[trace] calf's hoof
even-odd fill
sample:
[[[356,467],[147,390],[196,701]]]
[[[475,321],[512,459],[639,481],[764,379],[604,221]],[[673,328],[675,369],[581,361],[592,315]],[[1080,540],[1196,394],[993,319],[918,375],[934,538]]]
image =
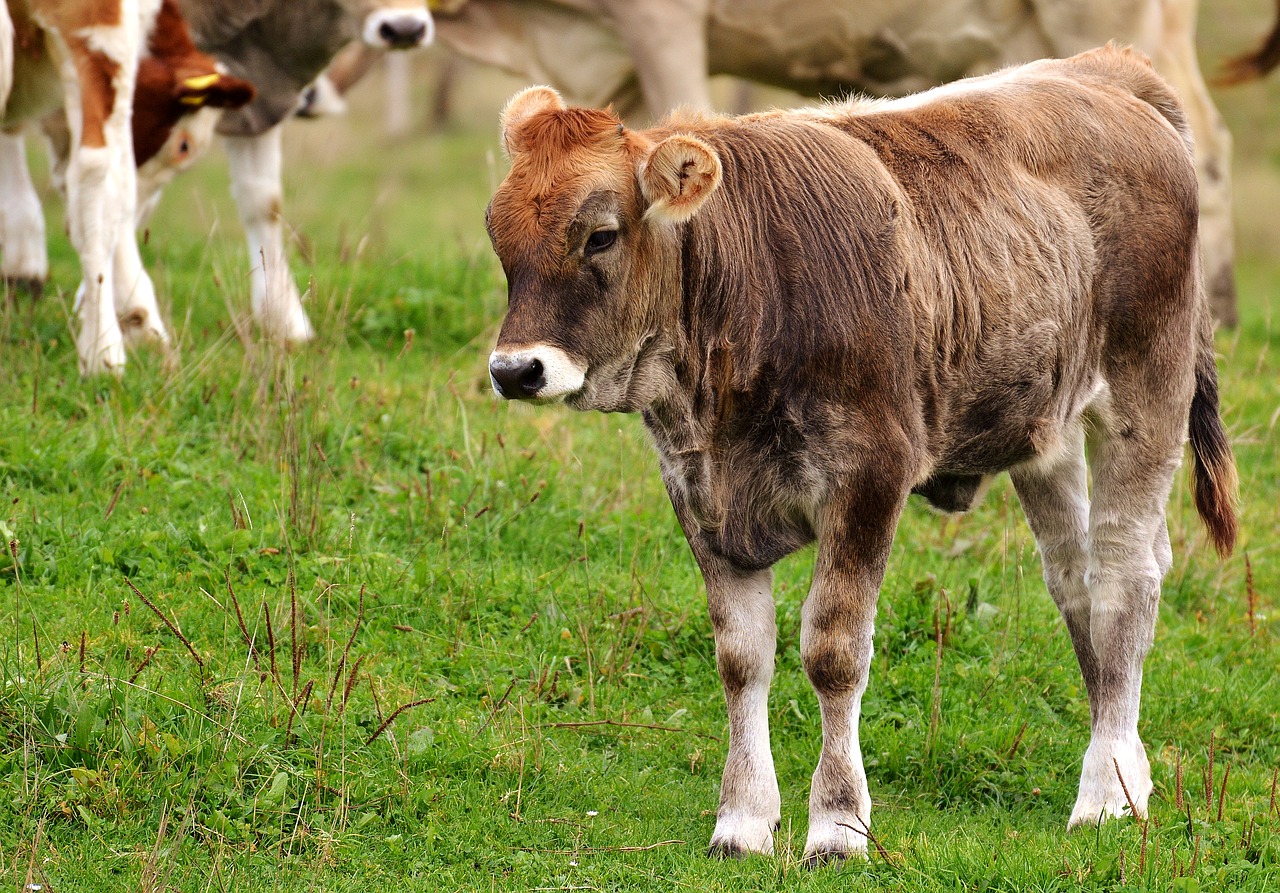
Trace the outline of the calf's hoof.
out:
[[[167,349],[170,343],[168,332],[157,315],[141,309],[134,309],[118,319],[126,344],[133,346],[151,342]]]
[[[707,852],[710,857],[722,859],[739,859],[752,855],[772,855],[774,851],[773,835],[779,826],[780,820],[735,819],[731,817],[720,817]]]
[[[802,862],[803,867],[811,870],[830,865],[839,865],[851,860],[863,860],[867,857],[865,852],[852,852],[827,849],[806,852]]]
[[[298,347],[314,340],[315,332],[306,313],[300,309],[295,312],[264,318],[262,322],[264,334],[272,341],[281,346],[288,348]]]
[[[851,859],[865,859],[867,852],[867,835],[855,829],[866,826],[866,822],[855,814],[850,816],[848,821],[833,817],[811,818],[810,829],[804,852],[803,864],[810,868]]]
[[[106,374],[121,375],[126,364],[126,354],[123,341],[111,343],[88,351],[80,351],[80,370],[83,377],[88,378]]]
[[[1141,742],[1096,742],[1091,742],[1084,758],[1078,797],[1068,823],[1068,830],[1083,826],[1095,827],[1106,820],[1128,816],[1136,812],[1138,818],[1146,815],[1149,796],[1153,788],[1148,760]]]

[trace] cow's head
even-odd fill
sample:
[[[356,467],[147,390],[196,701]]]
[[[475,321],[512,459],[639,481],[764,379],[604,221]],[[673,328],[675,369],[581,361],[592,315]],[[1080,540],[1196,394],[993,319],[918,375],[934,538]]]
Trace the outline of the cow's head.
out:
[[[203,108],[222,109],[240,108],[253,99],[256,91],[250,82],[220,72],[212,58],[199,54],[175,64],[174,60],[151,56],[144,57],[139,64],[136,83],[132,127],[136,163],[141,166],[158,153],[181,120]]]
[[[434,23],[426,4],[421,0],[342,0],[345,7],[360,19],[362,40],[369,46],[384,49],[410,49],[430,44],[434,37]]]
[[[136,222],[140,228],[147,221],[157,205],[165,188],[177,174],[192,166],[214,142],[216,125],[222,112],[212,106],[204,106],[179,121],[171,130],[166,140],[152,156],[139,166],[137,176]]]
[[[513,166],[491,201],[485,222],[508,279],[509,310],[490,360],[491,381],[498,394],[509,399],[562,400],[576,409],[637,412],[658,397],[674,375],[670,359],[679,314],[681,225],[696,215],[721,182],[721,164],[715,152],[703,142],[685,134],[628,131],[611,111],[565,107],[555,91],[537,86],[514,96],[502,114],[502,139]]]

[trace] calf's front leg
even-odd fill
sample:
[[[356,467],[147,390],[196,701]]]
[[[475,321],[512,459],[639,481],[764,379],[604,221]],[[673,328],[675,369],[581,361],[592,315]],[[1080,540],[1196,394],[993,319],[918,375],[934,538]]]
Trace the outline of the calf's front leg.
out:
[[[722,682],[729,722],[729,750],[722,778],[719,809],[709,853],[724,857],[773,852],[773,834],[780,820],[780,796],[769,741],[768,695],[773,671],[776,646],[775,606],[772,597],[772,571],[743,572],[695,545],[695,551],[706,582],[709,611],[715,636],[717,668]]]
[[[872,653],[876,603],[896,525],[910,485],[888,475],[867,473],[835,495],[824,508],[818,524],[818,554],[812,586],[802,610],[801,659],[819,700],[824,744],[812,780],[808,834],[804,854],[809,865],[866,853],[870,828],[870,797],[860,749],[858,727],[862,697],[866,689]]]

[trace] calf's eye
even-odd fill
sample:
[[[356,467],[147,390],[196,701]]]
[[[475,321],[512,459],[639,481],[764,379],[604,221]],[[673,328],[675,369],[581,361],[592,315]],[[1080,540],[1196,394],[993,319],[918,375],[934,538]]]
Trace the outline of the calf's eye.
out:
[[[608,249],[616,242],[618,231],[613,229],[602,229],[594,231],[588,238],[585,245],[585,253],[588,257]]]

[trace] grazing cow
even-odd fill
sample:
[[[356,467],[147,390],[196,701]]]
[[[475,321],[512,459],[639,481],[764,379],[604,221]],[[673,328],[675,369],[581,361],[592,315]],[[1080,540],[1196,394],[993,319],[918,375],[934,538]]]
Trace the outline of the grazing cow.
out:
[[[233,193],[246,234],[251,268],[251,304],[255,317],[269,337],[286,344],[308,341],[315,335],[288,267],[281,215],[281,125],[297,106],[301,95],[342,47],[357,38],[372,46],[390,49],[406,49],[430,43],[434,36],[433,21],[423,0],[255,0],[178,0],[200,48],[218,58],[231,73],[251,81],[259,91],[253,101],[239,110],[222,115],[216,131],[224,136],[230,167]]]
[[[550,88],[532,88],[515,96],[502,114],[502,139],[512,167],[487,209],[486,224],[508,280],[509,306],[489,367],[500,396],[605,411],[641,412],[658,449],[664,484],[704,577],[730,728],[713,853],[771,852],[781,804],[769,745],[767,699],[776,645],[770,566],[816,539],[815,577],[802,611],[801,658],[822,707],[823,748],[812,782],[806,857],[811,861],[865,852],[871,805],[858,742],[858,717],[870,666],[875,607],[898,518],[911,491],[950,511],[968,509],[983,479],[1008,469],[1042,554],[1047,586],[1065,619],[1088,691],[1092,728],[1071,826],[1145,809],[1153,785],[1137,726],[1142,662],[1152,640],[1161,580],[1173,561],[1164,510],[1189,426],[1197,506],[1220,553],[1233,548],[1235,467],[1218,412],[1211,321],[1198,272],[1196,183],[1189,130],[1177,98],[1138,52],[1107,47],[1062,61],[1041,61],[896,100],[871,100],[734,118],[682,113],[647,131],[629,130],[609,111],[566,107]],[[1095,439],[1087,486],[1085,432]]]
[[[56,68],[58,46],[34,4],[18,20],[24,26],[9,46],[18,49],[19,90],[5,113],[5,124],[13,129],[0,135],[0,179],[7,199],[0,213],[0,274],[38,295],[47,272],[45,229],[38,196],[27,172],[21,126],[24,121],[39,117],[53,148],[56,179],[65,184],[73,153],[73,123],[62,109],[66,99]],[[219,72],[213,59],[196,50],[173,0],[163,0],[151,26],[140,20],[143,33],[147,33],[146,52],[136,63],[131,124],[132,146],[123,157],[142,166],[157,154],[176,126],[203,108],[236,108],[253,98],[252,85]],[[154,290],[139,258],[131,216],[119,219],[127,230],[116,235],[110,286],[119,338],[126,342],[150,338],[167,344],[168,335],[155,302]],[[108,346],[120,341],[102,312],[96,342],[105,346],[97,359],[81,354],[82,369],[87,372],[121,370],[124,353]],[[87,291],[83,283],[76,302],[84,309]],[[88,346],[91,340],[82,333],[80,345]]]
[[[1236,321],[1233,230],[1231,217],[1230,136],[1206,88],[1194,50],[1197,0],[1046,0],[993,3],[982,0],[894,0],[878,3],[820,0],[469,0],[435,13],[440,41],[466,56],[557,87],[577,101],[626,110],[643,102],[655,118],[680,105],[710,108],[707,74],[730,74],[795,90],[810,96],[836,97],[852,91],[890,97],[1041,57],[1069,55],[1114,39],[1129,43],[1148,53],[1182,98],[1196,142],[1201,193],[1201,236],[1212,305],[1219,320],[1232,326]]]

